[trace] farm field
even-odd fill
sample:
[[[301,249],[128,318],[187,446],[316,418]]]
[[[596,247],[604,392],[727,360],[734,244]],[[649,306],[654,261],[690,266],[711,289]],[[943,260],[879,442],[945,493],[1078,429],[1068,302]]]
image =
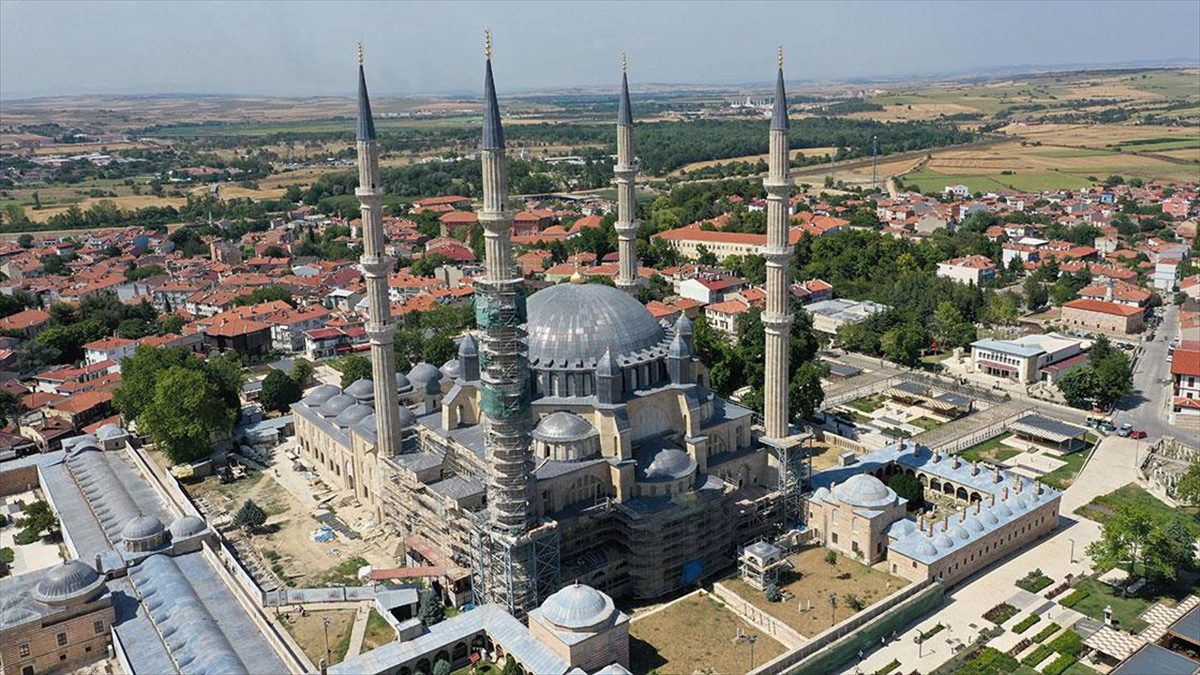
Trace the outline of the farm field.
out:
[[[685,172],[690,172],[716,165],[737,162],[756,162],[760,160],[765,161],[769,158],[767,154],[759,154],[689,163],[674,171],[672,175],[679,175]],[[789,154],[790,159],[795,159],[802,156],[810,157],[836,153],[837,147],[815,147],[791,150]]]

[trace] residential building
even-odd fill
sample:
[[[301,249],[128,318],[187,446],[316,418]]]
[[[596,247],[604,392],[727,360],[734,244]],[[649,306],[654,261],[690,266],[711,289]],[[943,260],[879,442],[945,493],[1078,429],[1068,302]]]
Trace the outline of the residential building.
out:
[[[4,331],[18,334],[26,339],[32,338],[50,325],[50,316],[48,312],[38,309],[27,309],[0,319],[0,331]]]
[[[1112,302],[1088,299],[1076,299],[1063,304],[1061,314],[1061,322],[1067,326],[1108,333],[1127,335],[1139,332],[1143,323],[1145,309]]]
[[[994,279],[996,271],[996,266],[990,259],[982,255],[973,255],[957,258],[938,263],[937,276],[948,278],[960,283],[979,286]]]
[[[92,365],[107,361],[115,362],[119,365],[122,359],[133,354],[138,344],[136,341],[115,336],[87,343],[83,345],[86,363]]]
[[[750,311],[750,305],[739,299],[733,299],[725,301],[708,304],[704,310],[705,316],[708,323],[712,328],[722,331],[730,339],[736,339],[738,318]]]
[[[1169,423],[1184,429],[1200,430],[1200,349],[1195,348],[1187,349],[1175,349],[1171,362],[1172,386],[1172,402]]]

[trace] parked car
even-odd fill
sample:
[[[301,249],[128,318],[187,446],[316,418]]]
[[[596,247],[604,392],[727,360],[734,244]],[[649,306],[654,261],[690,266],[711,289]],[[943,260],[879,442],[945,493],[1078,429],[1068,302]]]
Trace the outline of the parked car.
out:
[[[1126,423],[1120,426],[1115,432],[1117,436],[1124,437],[1129,437],[1133,431],[1132,424]]]
[[[1145,439],[1147,436],[1147,432],[1143,430],[1134,430],[1130,432],[1129,437],[1133,439]]]

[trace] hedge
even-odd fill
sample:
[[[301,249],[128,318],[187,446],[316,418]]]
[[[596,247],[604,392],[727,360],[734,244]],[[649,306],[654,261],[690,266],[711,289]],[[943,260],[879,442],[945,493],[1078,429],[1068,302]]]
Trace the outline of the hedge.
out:
[[[1033,642],[1040,643],[1058,631],[1061,627],[1056,623],[1051,623],[1043,628],[1036,635],[1031,638]]]
[[[1035,667],[1048,657],[1054,653],[1053,649],[1046,645],[1039,645],[1031,653],[1021,660],[1021,664],[1031,667]]]
[[[875,672],[874,675],[886,675],[896,669],[900,667],[900,662],[895,659],[889,663]]]
[[[1039,621],[1040,621],[1040,617],[1036,615],[1030,615],[1012,627],[1012,632],[1019,634],[1023,633]]]
[[[1060,656],[1042,670],[1043,675],[1059,675],[1076,662],[1077,660],[1075,656],[1065,654]]]
[[[1067,608],[1073,607],[1091,594],[1086,589],[1076,589],[1066,597],[1059,601],[1059,604]]]
[[[1065,655],[1078,656],[1083,646],[1081,635],[1070,629],[1047,644],[1049,648],[1061,654]]]
[[[965,663],[956,671],[956,675],[1006,675],[1015,671],[1018,665],[1016,659],[991,647],[987,647],[977,656]]]
[[[945,628],[944,624],[938,623],[927,631],[923,632],[920,634],[922,641],[927,641]]]

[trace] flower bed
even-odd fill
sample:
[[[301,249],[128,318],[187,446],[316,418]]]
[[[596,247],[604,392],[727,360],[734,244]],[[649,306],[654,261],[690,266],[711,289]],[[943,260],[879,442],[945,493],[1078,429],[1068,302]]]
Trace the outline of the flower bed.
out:
[[[1015,586],[1032,593],[1036,593],[1053,584],[1053,580],[1047,576],[1039,569],[1035,569],[1022,578],[1015,582]]]
[[[1078,656],[1083,647],[1081,636],[1073,630],[1069,630],[1048,643],[1049,648],[1060,654],[1074,656]]]
[[[988,610],[983,616],[984,619],[997,625],[1002,624],[1017,614],[1019,610],[1015,607],[1006,603],[1001,603]]]
[[[1067,655],[1061,655],[1042,670],[1043,675],[1059,675],[1076,662],[1077,660],[1075,656]]]
[[[1021,660],[1021,664],[1031,667],[1035,667],[1055,652],[1053,649],[1046,645],[1039,645],[1031,653]]]

